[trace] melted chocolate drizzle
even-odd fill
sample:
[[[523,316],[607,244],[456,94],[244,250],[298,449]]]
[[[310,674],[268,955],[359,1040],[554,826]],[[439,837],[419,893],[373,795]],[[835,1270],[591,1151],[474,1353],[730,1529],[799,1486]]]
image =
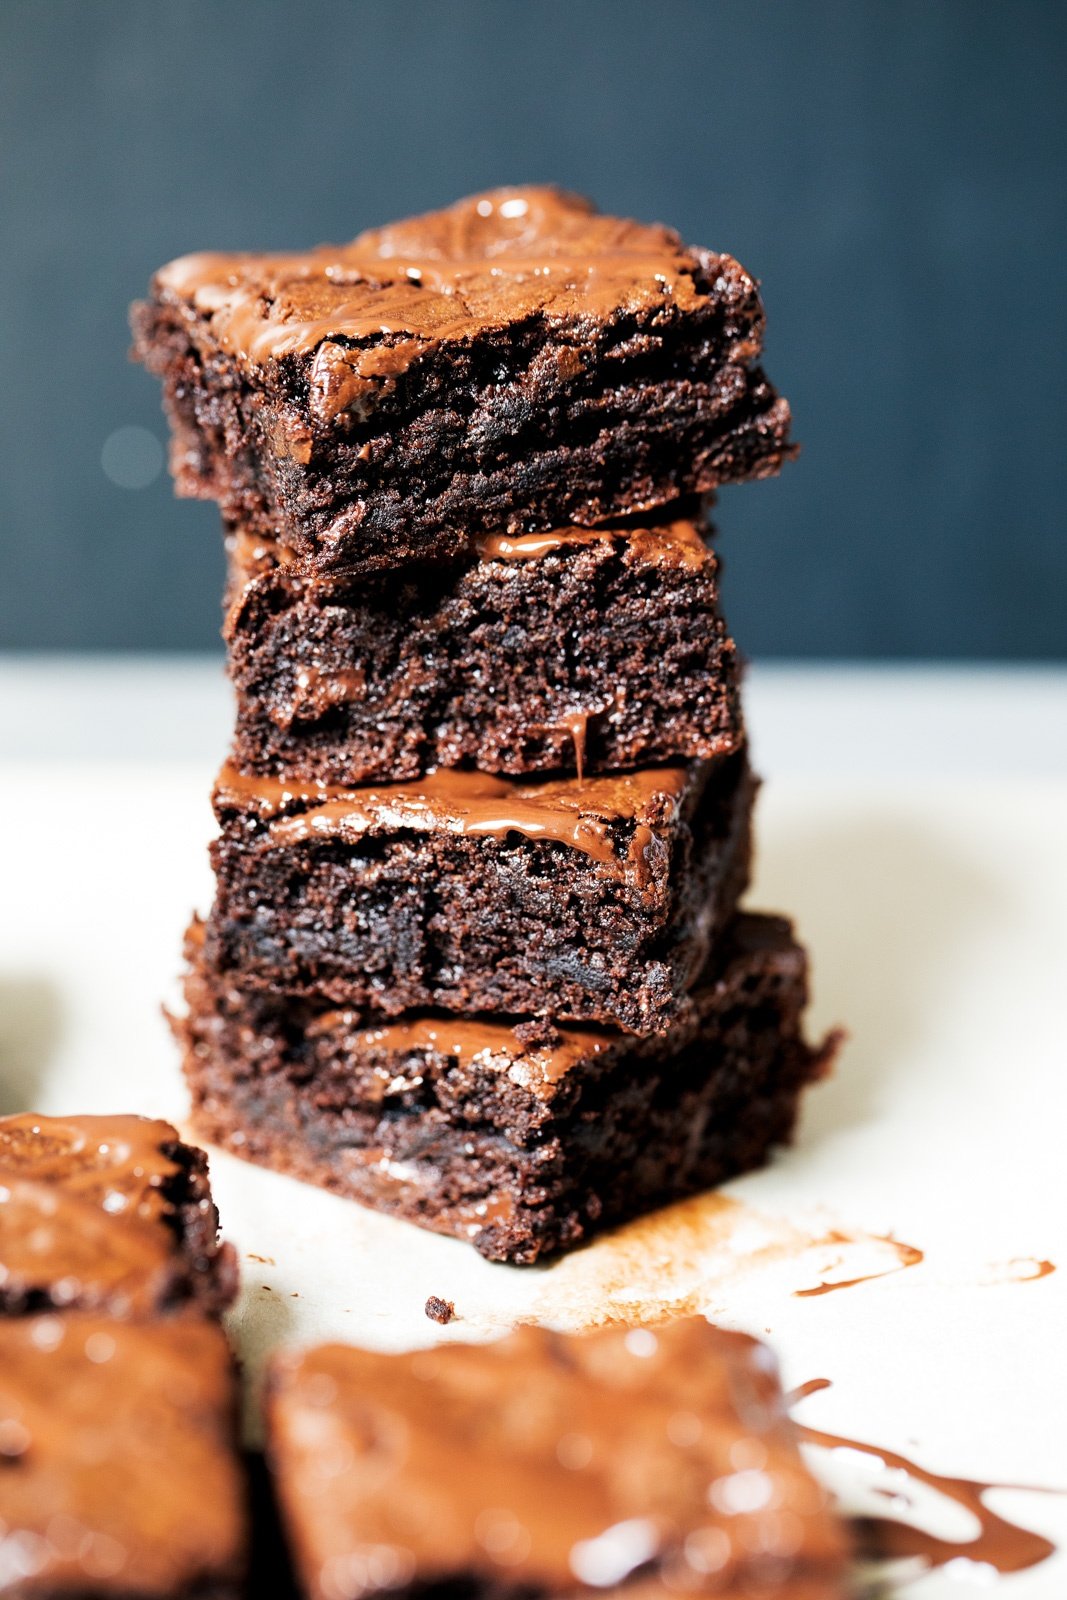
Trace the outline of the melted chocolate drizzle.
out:
[[[961,1558],[991,1567],[1001,1574],[1012,1574],[1040,1564],[1054,1554],[1056,1546],[1046,1537],[1019,1526],[990,1509],[984,1499],[988,1493],[1002,1489],[1025,1489],[1029,1492],[1060,1493],[1065,1491],[983,1481],[935,1473],[896,1451],[798,1423],[801,1441],[832,1450],[843,1449],[858,1452],[880,1461],[887,1470],[904,1473],[914,1481],[930,1487],[972,1514],[979,1524],[979,1532],[972,1540],[947,1540],[896,1518],[861,1516],[851,1520],[860,1557],[871,1562],[918,1561],[927,1572]],[[789,1398],[790,1405],[831,1386],[829,1379],[816,1378],[800,1386]]]
[[[603,525],[595,527],[572,526],[541,532],[485,535],[477,541],[478,554],[482,561],[523,562],[537,560],[570,547],[581,547],[599,543],[626,543],[635,557],[646,564],[659,567],[686,567],[697,570],[714,561],[696,523],[688,519],[676,519],[658,526]]]
[[[549,186],[526,186],[473,195],[444,210],[365,232],[350,243],[294,254],[199,253],[172,262],[156,275],[156,293],[184,302],[208,327],[221,348],[253,365],[314,352],[310,376],[312,412],[327,422],[396,380],[428,346],[536,317],[581,328],[590,318],[626,314],[667,318],[698,308],[708,297],[700,276],[729,278],[736,296],[755,295],[753,282],[732,258],[687,250],[672,229],[600,215],[588,201]],[[759,325],[735,341],[732,359],[750,361],[758,353]],[[559,356],[581,372],[581,352],[575,347]]]
[[[563,845],[588,856],[605,872],[643,888],[648,880],[647,853],[659,827],[669,827],[679,812],[689,772],[685,766],[661,767],[584,779],[568,779],[526,783],[478,772],[441,768],[413,782],[350,788],[243,775],[228,764],[220,773],[216,788],[216,805],[253,810],[269,821],[268,843],[285,847],[319,838],[356,836],[376,828],[440,831],[503,840],[510,832]],[[611,829],[615,823],[634,824],[627,840],[619,841]],[[303,807],[286,815],[289,806]]]

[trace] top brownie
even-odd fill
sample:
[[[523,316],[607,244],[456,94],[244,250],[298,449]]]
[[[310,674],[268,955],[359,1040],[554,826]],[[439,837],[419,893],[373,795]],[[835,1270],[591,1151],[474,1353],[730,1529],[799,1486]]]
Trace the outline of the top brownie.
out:
[[[758,369],[764,317],[756,283],[732,257],[684,245],[673,230],[600,215],[587,201],[546,186],[495,190],[435,212],[298,254],[197,254],[172,262],[154,277],[150,300],[133,307],[134,354],[162,378],[174,437],[172,464],[180,494],[218,499],[230,524],[283,541],[322,568],[382,568],[416,560],[448,560],[468,552],[477,535],[595,523],[649,510],[728,482],[773,474],[789,453],[789,409]]]

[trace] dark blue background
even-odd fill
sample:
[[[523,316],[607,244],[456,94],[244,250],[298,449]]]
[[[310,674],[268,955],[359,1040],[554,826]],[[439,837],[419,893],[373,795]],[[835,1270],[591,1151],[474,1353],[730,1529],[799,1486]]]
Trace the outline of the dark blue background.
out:
[[[155,384],[125,361],[127,307],[158,263],[194,247],[291,247],[333,237],[500,182],[555,180],[593,195],[605,209],[673,222],[691,240],[735,252],[763,281],[769,316],[768,370],[793,402],[805,453],[780,482],[730,490],[721,508],[731,622],[751,655],[1053,658],[1067,653],[1065,171],[1067,167],[1067,9],[1056,0],[790,0],[198,0],[4,0],[0,7],[0,643],[44,647],[205,647],[215,641],[221,569],[213,507],[173,501],[164,475],[139,490],[118,487],[103,467],[130,425],[163,435]]]

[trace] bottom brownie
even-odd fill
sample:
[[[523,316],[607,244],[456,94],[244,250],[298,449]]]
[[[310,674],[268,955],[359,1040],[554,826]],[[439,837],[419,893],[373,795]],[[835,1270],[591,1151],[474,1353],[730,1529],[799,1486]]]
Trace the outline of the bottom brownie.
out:
[[[738,915],[670,1032],[656,1039],[528,1022],[422,1015],[377,1028],[363,1027],[353,1013],[246,989],[205,963],[200,925],[191,933],[186,1017],[176,1022],[199,1133],[249,1159],[290,1173],[429,1228],[468,1239],[487,1257],[522,1264],[580,1243],[593,1231],[758,1166],[792,1132],[801,1088],[823,1071],[831,1051],[807,1046],[800,1027],[806,996],[806,957],[783,918]]]

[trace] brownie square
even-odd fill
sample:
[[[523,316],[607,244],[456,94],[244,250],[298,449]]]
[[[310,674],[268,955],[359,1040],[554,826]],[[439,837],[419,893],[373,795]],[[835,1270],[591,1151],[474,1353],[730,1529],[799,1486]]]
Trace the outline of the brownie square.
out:
[[[233,1248],[218,1242],[218,1213],[212,1201],[204,1152],[182,1142],[171,1124],[130,1115],[55,1117],[26,1114],[0,1118],[0,1313],[7,1315],[76,1308],[129,1316],[191,1308],[217,1315],[230,1304],[236,1292],[237,1272]]]
[[[524,1264],[581,1242],[600,1229],[758,1166],[791,1133],[802,1088],[827,1068],[831,1048],[812,1049],[803,1039],[806,957],[782,918],[744,914],[722,936],[716,955],[666,1036],[642,1040],[622,1033],[543,1022],[424,1014],[369,1028],[350,1012],[252,990],[206,961],[200,924],[190,930],[186,1017],[174,1023],[184,1054],[195,1125],[206,1140],[419,1225],[469,1240],[486,1257]]]
[[[225,633],[238,706],[232,761],[241,772],[337,784],[405,780],[433,768],[466,765],[494,774],[587,773],[727,754],[742,743],[739,661],[719,611],[716,564],[697,522],[679,519],[656,526],[629,525],[482,538],[476,559],[454,569],[318,576],[285,548],[237,533],[229,537],[231,599]]]
[[[75,1312],[0,1321],[0,1592],[14,1600],[119,1600],[228,1600],[241,1592],[246,1542],[244,1488],[236,1448],[236,1394],[230,1353],[219,1326],[200,1319],[132,1322]]]
[[[573,1597],[593,1594],[640,1597],[705,1594],[753,1600],[838,1600],[846,1593],[846,1541],[824,1493],[803,1463],[770,1352],[756,1340],[687,1318],[661,1327],[567,1336],[527,1327],[488,1346],[450,1344],[411,1354],[380,1354],[335,1344],[275,1358],[267,1391],[269,1445],[296,1559],[309,1600],[359,1600],[372,1593],[390,1600],[422,1596]]]
[[[756,283],[730,256],[685,246],[672,230],[600,215],[586,201],[550,187],[493,190],[435,212],[298,254],[197,254],[171,263],[154,276],[149,301],[133,307],[134,352],[161,379],[173,433],[172,466],[180,494],[217,499],[229,524],[287,544],[322,567],[380,567],[463,555],[479,533],[593,524],[648,510],[727,482],[773,474],[789,454],[790,414],[758,368],[764,318]]]
[[[639,1034],[665,1031],[706,959],[714,930],[728,919],[747,881],[753,784],[743,752],[720,763],[705,762],[590,778],[526,783],[474,772],[442,770],[408,784],[340,789],[222,772],[214,797],[222,832],[211,849],[218,891],[206,934],[210,962],[250,985],[327,999],[366,1013],[390,1016],[428,1005],[460,1013],[508,1013],[610,1023]]]

